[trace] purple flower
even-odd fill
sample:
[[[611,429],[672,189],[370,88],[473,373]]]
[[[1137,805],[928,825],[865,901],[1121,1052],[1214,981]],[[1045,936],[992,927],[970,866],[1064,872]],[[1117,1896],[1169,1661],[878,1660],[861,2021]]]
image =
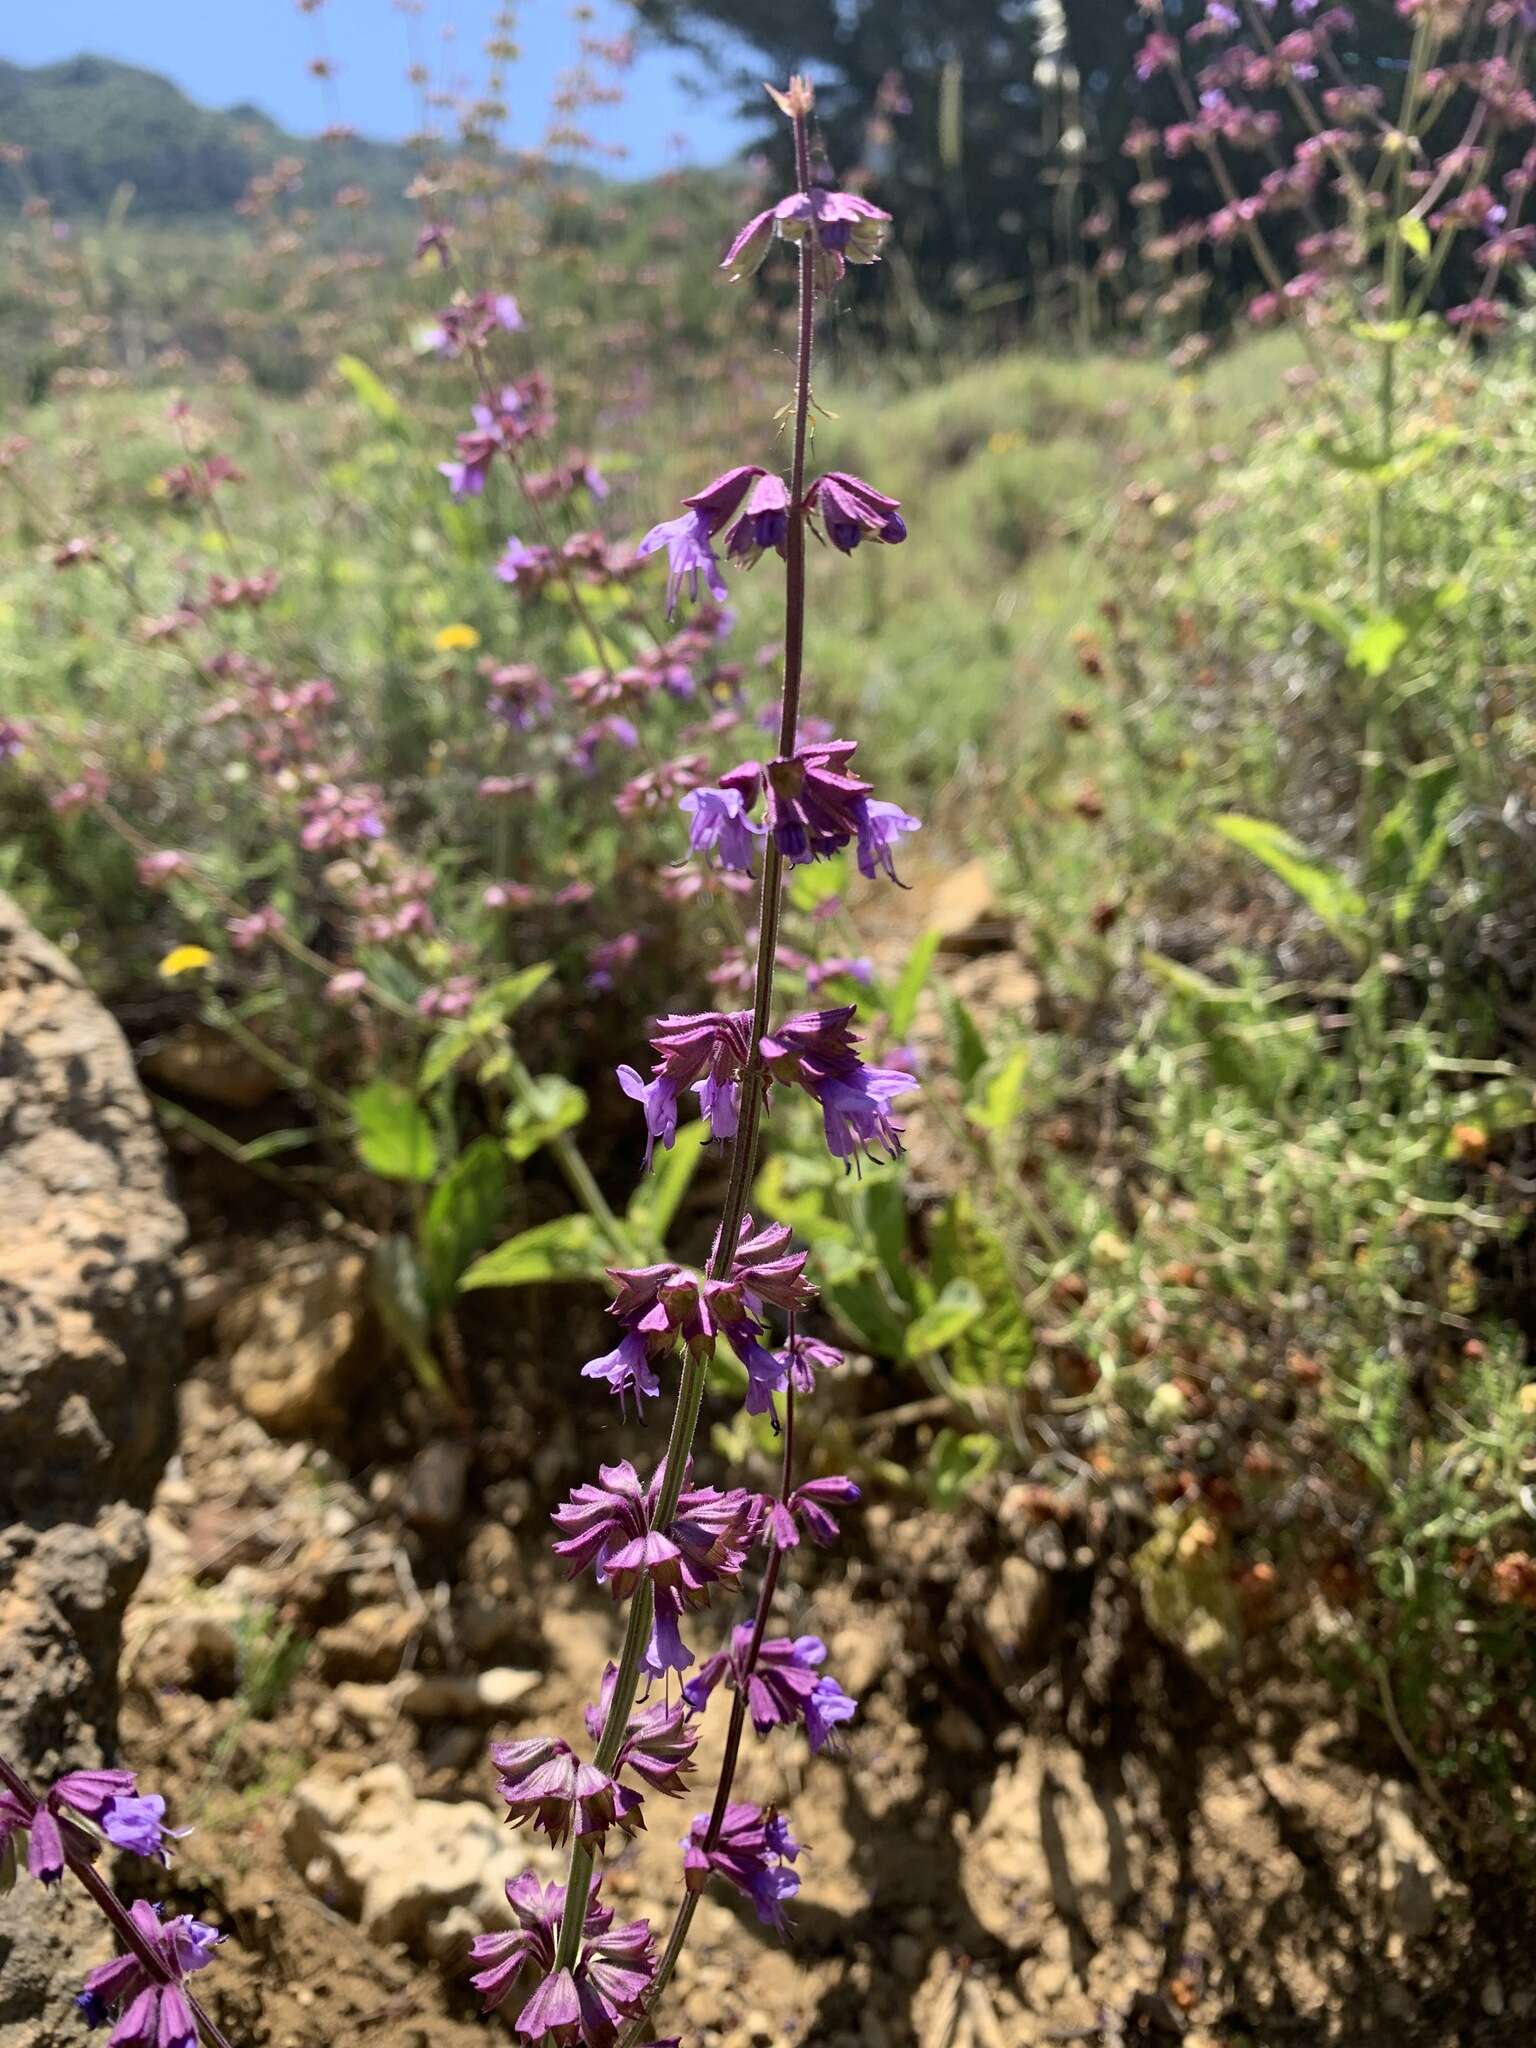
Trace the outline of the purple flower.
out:
[[[27,729],[18,722],[7,719],[0,719],[0,762],[16,758],[22,751],[28,736]]]
[[[835,855],[861,835],[865,803],[873,787],[845,767],[857,746],[857,741],[833,740],[801,745],[792,756],[775,759],[767,766],[768,824],[786,861],[792,866]]]
[[[1162,31],[1155,31],[1147,36],[1136,56],[1135,69],[1138,79],[1145,82],[1162,72],[1176,68],[1179,58],[1178,44],[1174,37]]]
[[[846,261],[867,264],[877,261],[890,229],[890,215],[857,195],[817,187],[807,192],[796,192],[748,221],[734,239],[720,265],[732,282],[745,280],[759,269],[775,237],[796,244],[812,236],[817,257],[817,285],[824,291],[842,277]]]
[[[551,1517],[562,1538],[553,1545],[554,1554],[569,1562],[572,1577],[589,1567],[617,1601],[629,1599],[643,1577],[651,1582],[656,1613],[645,1664],[652,1672],[689,1669],[694,1659],[676,1632],[682,1609],[707,1605],[712,1585],[738,1581],[761,1512],[759,1498],[743,1489],[683,1488],[673,1521],[663,1530],[652,1525],[666,1466],[662,1465],[644,1489],[628,1461],[599,1468],[599,1484],[581,1484]]]
[[[514,535],[508,535],[502,555],[495,566],[494,573],[498,579],[510,585],[519,585],[525,590],[537,590],[554,573],[555,559],[550,549],[543,546],[529,546]]]
[[[839,472],[830,472],[816,479],[807,487],[803,503],[807,513],[819,517],[831,544],[844,553],[852,553],[866,535],[879,542],[896,545],[907,538],[907,529],[899,514],[899,502],[858,477]]]
[[[668,553],[669,571],[666,594],[666,610],[669,618],[674,613],[685,579],[689,582],[689,597],[697,602],[701,573],[712,597],[719,602],[727,596],[727,589],[710,542],[708,524],[696,513],[690,512],[653,527],[636,547],[636,558],[642,560],[664,545]]]
[[[593,1765],[582,1763],[568,1744],[556,1738],[536,1737],[509,1744],[493,1745],[490,1756],[500,1778],[499,1790],[509,1809],[509,1821],[514,1827],[530,1819],[557,1847],[574,1832],[577,1839],[602,1851],[609,1827],[617,1826],[628,1835],[643,1827],[640,1795],[622,1786]]]
[[[739,790],[722,787],[708,787],[688,792],[680,799],[679,808],[691,816],[690,849],[708,858],[713,855],[721,867],[750,874],[754,864],[753,838],[765,835],[767,827],[753,822],[747,815],[748,801]]]
[[[844,1354],[834,1346],[796,1332],[785,1347],[784,1358],[788,1381],[797,1393],[810,1394],[814,1392],[817,1372],[837,1369],[845,1363]]]
[[[789,492],[782,478],[772,473],[763,473],[754,483],[743,510],[727,536],[726,546],[728,557],[750,567],[769,548],[784,554],[789,524]]]
[[[685,512],[677,518],[654,526],[636,547],[636,558],[643,559],[664,546],[668,554],[667,614],[672,616],[685,578],[689,579],[690,595],[696,601],[701,573],[714,600],[722,602],[728,592],[710,541],[735,515],[755,484],[768,474],[758,465],[742,465],[723,473],[700,491],[684,499]]]
[[[822,1108],[826,1141],[833,1155],[851,1164],[861,1153],[878,1147],[894,1159],[901,1155],[900,1128],[889,1115],[891,1102],[914,1091],[913,1077],[897,1070],[867,1067],[859,1060],[850,1028],[856,1006],[805,1013],[792,1018],[760,1043],[764,1060],[775,1077],[810,1094]]]
[[[655,1978],[655,1947],[645,1920],[614,1925],[614,1911],[600,1903],[597,1882],[593,1883],[583,1924],[583,1939],[575,1970],[554,1970],[559,1927],[565,1904],[565,1888],[556,1884],[542,1885],[531,1871],[507,1883],[506,1894],[517,1924],[512,1930],[475,1937],[470,1955],[485,1966],[472,1979],[487,2012],[501,2005],[529,1966],[538,1972],[541,1979],[515,2021],[515,2031],[534,2042],[610,2044],[620,2025],[642,2004]]]
[[[680,1096],[689,1089],[697,1093],[713,1139],[727,1140],[735,1135],[739,1103],[739,1077],[749,1052],[750,1012],[662,1015],[650,1040],[656,1059],[648,1082],[631,1066],[621,1066],[616,1072],[624,1092],[644,1105],[648,1137],[645,1166],[649,1167],[657,1143],[670,1150],[676,1138]]]
[[[832,1475],[808,1481],[793,1490],[788,1499],[770,1502],[764,1525],[767,1540],[778,1549],[796,1548],[801,1538],[801,1526],[818,1543],[829,1544],[836,1540],[840,1530],[832,1511],[845,1509],[860,1500],[860,1490],[854,1482],[840,1475]]]
[[[581,1369],[582,1377],[606,1380],[625,1410],[629,1397],[634,1399],[637,1416],[643,1416],[644,1400],[658,1397],[661,1389],[651,1365],[649,1343],[638,1331],[627,1331],[614,1351],[586,1362]]]
[[[615,986],[617,972],[632,964],[640,949],[640,937],[631,931],[592,946],[588,956],[589,970],[586,980],[586,987],[593,992],[609,991]]]
[[[76,2002],[90,2027],[99,2026],[114,2012],[119,2015],[109,2038],[109,2048],[198,2048],[199,2035],[194,2015],[183,1987],[186,1978],[210,1964],[222,1937],[216,1930],[183,1914],[163,1923],[150,1903],[138,1900],[130,1909],[135,1928],[165,1973],[162,1980],[152,1978],[135,1953],[122,1956],[88,1973]]]
[[[749,1675],[746,1668],[754,1629],[748,1623],[733,1630],[730,1649],[708,1660],[682,1688],[684,1699],[697,1714],[703,1711],[716,1685],[724,1678],[735,1691],[744,1691],[755,1732],[761,1737],[777,1726],[804,1722],[814,1751],[819,1752],[831,1736],[836,1723],[853,1718],[857,1704],[830,1678],[819,1674],[826,1657],[825,1643],[813,1635],[763,1640]]]
[[[858,863],[861,873],[868,879],[874,880],[878,869],[883,871],[892,881],[897,881],[892,850],[896,841],[903,835],[921,829],[921,821],[905,812],[897,805],[872,799],[864,805],[858,819]]]
[[[787,1866],[798,1858],[801,1849],[778,1814],[747,1803],[733,1802],[727,1806],[717,1842],[706,1848],[710,1815],[697,1815],[684,1842],[684,1873],[687,1890],[701,1891],[712,1873],[751,1899],[760,1920],[780,1931],[784,1928],[783,1906],[799,1889],[799,1876]]]

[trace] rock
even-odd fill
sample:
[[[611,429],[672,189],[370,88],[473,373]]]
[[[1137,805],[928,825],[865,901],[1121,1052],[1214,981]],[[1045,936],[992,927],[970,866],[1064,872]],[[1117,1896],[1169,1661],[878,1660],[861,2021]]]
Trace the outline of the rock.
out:
[[[0,1393],[0,1748],[36,1779],[114,1759],[118,1648],[124,1607],[148,1556],[142,1512],[170,1448],[173,1382],[181,1355],[180,1311],[174,1264],[184,1225],[168,1191],[163,1154],[126,1045],[116,1026],[61,955],[31,930],[12,901],[0,895]],[[111,1949],[96,1915],[73,1887],[47,1894],[23,1882],[6,1902],[0,1987],[0,2048],[56,2048],[79,2037],[72,2001],[82,1971]]]
[[[939,932],[942,952],[972,954],[994,950],[1008,945],[1012,928],[1001,907],[987,861],[975,858],[949,870],[926,895],[920,928]]]
[[[182,1587],[179,1599],[135,1603],[123,1659],[124,1677],[146,1692],[189,1691],[208,1697],[227,1697],[237,1687],[240,1609],[225,1604],[197,1607],[195,1591]]]
[[[414,1720],[422,1721],[464,1715],[490,1718],[505,1714],[542,1684],[542,1673],[508,1668],[499,1668],[476,1674],[413,1674],[401,1683],[401,1709]]]
[[[140,1069],[148,1078],[178,1093],[233,1110],[251,1110],[267,1102],[279,1086],[272,1070],[222,1032],[200,1020],[189,1019],[161,1038],[140,1059]]]
[[[228,1361],[231,1389],[249,1415],[273,1433],[285,1436],[311,1435],[337,1427],[365,1360],[366,1339],[372,1336],[365,1257],[346,1246],[324,1240],[285,1251],[260,1283],[241,1292],[218,1316],[219,1343]]]
[[[1445,1908],[1460,1894],[1460,1888],[1452,1879],[1433,1848],[1407,1812],[1398,1788],[1384,1785],[1376,1796],[1374,1817],[1378,1834],[1377,1874],[1387,1914],[1394,1929],[1412,1941],[1429,1935]]]
[[[999,1564],[996,1584],[983,1605],[978,1639],[980,1651],[996,1684],[1003,1690],[1025,1676],[1047,1626],[1051,1607],[1051,1583],[1048,1573],[1022,1556],[1006,1555]]]
[[[320,1629],[315,1639],[322,1675],[329,1680],[376,1681],[392,1679],[398,1671],[417,1624],[410,1612],[398,1604],[378,1603],[359,1607],[342,1622]]]
[[[460,1438],[439,1438],[423,1446],[414,1457],[405,1484],[403,1508],[407,1520],[425,1535],[441,1536],[453,1531],[463,1515],[470,1454],[468,1443]]]
[[[450,1915],[454,1942],[473,1932],[510,1925],[505,1884],[528,1868],[550,1878],[564,1868],[559,1854],[511,1833],[479,1803],[417,1799],[404,1767],[384,1763],[350,1779],[318,1768],[296,1787],[284,1838],[285,1851],[308,1885],[332,1908],[357,1919],[365,1935],[377,1942],[404,1942],[424,1953],[442,1952],[443,1926]]]

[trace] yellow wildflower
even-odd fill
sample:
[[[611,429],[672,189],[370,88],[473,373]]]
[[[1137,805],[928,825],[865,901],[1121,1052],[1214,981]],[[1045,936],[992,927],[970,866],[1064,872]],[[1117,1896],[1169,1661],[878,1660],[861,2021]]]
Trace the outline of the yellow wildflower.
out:
[[[480,636],[474,628],[464,623],[455,623],[444,627],[437,632],[434,643],[438,651],[445,652],[472,650],[480,645]]]
[[[202,969],[212,964],[214,955],[203,946],[189,943],[176,946],[159,961],[158,972],[162,978],[171,979],[188,972]]]

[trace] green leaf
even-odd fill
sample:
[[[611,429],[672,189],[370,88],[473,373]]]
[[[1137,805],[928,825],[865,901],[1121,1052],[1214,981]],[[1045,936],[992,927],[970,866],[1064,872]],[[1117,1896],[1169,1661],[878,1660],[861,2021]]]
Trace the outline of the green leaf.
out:
[[[370,1286],[375,1307],[386,1330],[404,1352],[421,1383],[436,1395],[445,1391],[442,1376],[430,1344],[430,1316],[420,1270],[412,1243],[400,1234],[381,1237],[374,1246],[370,1263]]]
[[[293,1128],[266,1133],[241,1145],[239,1149],[239,1157],[248,1163],[255,1163],[291,1151],[301,1149],[313,1143],[319,1134],[316,1128]]]
[[[1030,1061],[1029,1048],[1021,1046],[1000,1060],[990,1061],[978,1077],[978,1087],[965,1109],[966,1120],[978,1128],[994,1134],[1006,1131],[1023,1112]]]
[[[904,1039],[911,1028],[922,992],[926,984],[942,936],[938,931],[928,931],[920,936],[909,956],[890,999],[887,1012],[889,1036],[896,1041]]]
[[[664,1249],[667,1232],[702,1160],[709,1134],[708,1125],[701,1120],[680,1128],[671,1150],[662,1152],[652,1173],[643,1181],[628,1205],[626,1218],[642,1241],[658,1250]]]
[[[996,1467],[1003,1449],[997,1438],[982,1432],[973,1432],[962,1435],[950,1427],[937,1433],[930,1449],[926,1477],[928,1489],[936,1506],[954,1508],[970,1489]]]
[[[421,1249],[430,1303],[440,1308],[452,1300],[460,1275],[494,1235],[506,1201],[506,1168],[500,1147],[492,1136],[478,1138],[458,1158],[433,1193],[421,1226]]]
[[[1176,994],[1198,1003],[1251,1009],[1254,1005],[1253,993],[1244,987],[1219,983],[1192,968],[1149,950],[1143,950],[1141,958],[1146,969]]]
[[[916,1272],[909,1248],[907,1210],[904,1177],[896,1171],[867,1171],[859,1197],[864,1225],[886,1279],[899,1296],[915,1307],[917,1303]]]
[[[972,1013],[960,998],[945,993],[941,998],[947,1035],[949,1040],[956,1076],[963,1088],[968,1090],[987,1059],[986,1046]]]
[[[587,1113],[588,1100],[584,1091],[559,1075],[545,1075],[532,1079],[526,1100],[519,1100],[508,1109],[503,1132],[507,1153],[516,1161],[525,1160],[556,1136],[579,1125]]]
[[[440,1163],[437,1145],[428,1117],[412,1091],[399,1082],[380,1079],[352,1092],[347,1099],[356,1123],[355,1147],[364,1165],[384,1179],[423,1184],[433,1179]]]
[[[371,368],[359,358],[350,354],[342,354],[336,359],[335,368],[350,387],[359,402],[378,424],[392,431],[399,431],[403,422],[403,411],[400,403]]]
[[[1364,897],[1340,873],[1310,859],[1300,844],[1281,828],[1269,822],[1241,814],[1226,813],[1212,820],[1218,833],[1259,860],[1290,888],[1341,942],[1357,952],[1363,948],[1363,935],[1359,928],[1368,911]]]
[[[1034,1356],[1034,1331],[1021,1306],[1018,1289],[1005,1244],[999,1234],[981,1219],[968,1192],[958,1192],[931,1227],[932,1277],[942,1291],[955,1277],[964,1277],[976,1285],[984,1303],[982,1316],[964,1332],[953,1347],[948,1362],[953,1379],[965,1385],[1018,1387],[1025,1384]]]
[[[459,1292],[488,1287],[529,1285],[545,1281],[601,1278],[604,1270],[605,1245],[591,1217],[575,1212],[518,1234],[475,1261],[459,1279]]]
[[[418,1070],[417,1085],[420,1092],[428,1093],[446,1078],[479,1041],[480,1035],[466,1019],[459,1019],[442,1029],[429,1041]]]
[[[498,1024],[507,1022],[542,988],[554,972],[553,963],[540,961],[492,984],[475,999],[465,1021],[476,1031],[485,1033]]]
[[[962,1276],[949,1281],[933,1304],[909,1324],[905,1339],[905,1356],[915,1358],[947,1349],[979,1320],[985,1307],[980,1291],[972,1281]]]
[[[754,1205],[777,1222],[790,1224],[809,1244],[818,1248],[832,1242],[851,1243],[851,1228],[830,1212],[830,1191],[840,1177],[836,1164],[825,1153],[819,1158],[805,1158],[790,1152],[775,1152],[766,1161],[755,1181]]]
[[[1378,679],[1387,674],[1396,658],[1411,637],[1408,625],[1400,618],[1392,614],[1375,613],[1367,617],[1352,633],[1346,647],[1346,658],[1350,666],[1360,670],[1372,679]]]

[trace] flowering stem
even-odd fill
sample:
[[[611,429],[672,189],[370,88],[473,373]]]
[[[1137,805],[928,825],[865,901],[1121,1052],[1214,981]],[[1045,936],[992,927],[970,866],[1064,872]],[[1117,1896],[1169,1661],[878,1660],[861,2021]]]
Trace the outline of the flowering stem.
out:
[[[739,1115],[710,1277],[720,1281],[729,1275],[754,1174],[765,1087],[760,1042],[769,1029],[782,903],[783,856],[771,834],[765,842],[759,904],[759,925],[750,1049],[741,1074]],[[798,328],[789,518],[786,545],[785,643],[779,750],[784,757],[794,752],[802,684],[806,598],[804,489],[810,410],[815,283],[813,238],[807,234],[800,246]],[[665,1528],[674,1516],[684,1482],[707,1380],[707,1358],[687,1351],[680,1381],[657,1499],[651,1511],[653,1527]],[[623,1739],[639,1682],[641,1658],[648,1637],[652,1603],[648,1580],[642,1580],[634,1595],[603,1732],[595,1760],[598,1769],[610,1769]],[[591,1853],[578,1844],[572,1850],[555,1969],[571,1969],[578,1953],[592,1867]],[[797,190],[809,190],[809,148],[805,113],[793,115]],[[777,1570],[771,1558],[767,1574],[770,1589]]]
[[[60,1823],[66,1865],[152,1981],[162,1985],[173,1981],[163,1962],[143,1936],[128,1910],[91,1861],[89,1838],[65,1816]],[[10,1792],[31,1817],[41,1805],[30,1787],[5,1758],[0,1755],[0,1788]],[[227,2037],[183,1984],[182,1989],[207,2048],[232,2048]]]
[[[723,1757],[704,1847],[706,1851],[716,1846],[728,1807],[747,1716],[747,1689],[758,1660],[784,1553],[775,1545],[770,1551],[759,1592],[750,1641],[736,1684]],[[643,2011],[626,2034],[620,2048],[631,2048],[646,2024],[646,2018],[669,1981],[688,1934],[700,1894],[688,1890],[681,1901]],[[792,1488],[794,1441],[794,1389],[792,1380],[787,1389],[780,1498],[787,1502]]]

